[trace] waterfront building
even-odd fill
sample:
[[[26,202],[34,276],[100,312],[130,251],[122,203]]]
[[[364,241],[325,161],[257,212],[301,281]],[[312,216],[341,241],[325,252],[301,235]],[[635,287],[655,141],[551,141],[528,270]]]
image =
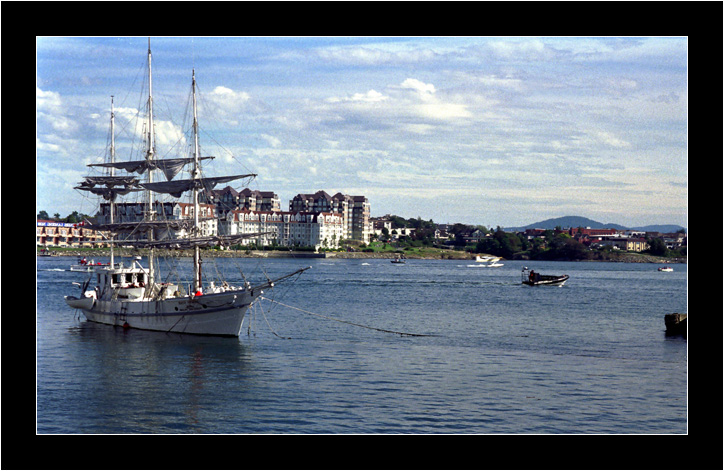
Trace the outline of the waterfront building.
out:
[[[230,186],[226,186],[224,189],[200,193],[200,202],[216,205],[216,214],[223,218],[228,211],[246,209],[254,211],[281,211],[281,204],[278,195],[272,191],[265,191],[253,190],[246,188],[238,192]]]
[[[344,228],[344,239],[354,240],[366,243],[370,242],[370,235],[374,232],[370,219],[370,205],[367,197],[345,195],[339,192],[332,197],[322,189],[313,194],[297,194],[290,202],[289,211],[316,212],[330,212],[342,215]]]
[[[599,239],[592,242],[591,246],[610,247],[619,250],[634,252],[641,252],[648,249],[649,245],[644,238],[607,237],[601,236]]]
[[[103,239],[103,235],[98,231],[85,227],[85,223],[69,223],[46,220],[36,220],[36,245],[46,247],[76,247],[97,245],[94,243]]]
[[[220,220],[220,231],[225,235],[236,235],[246,233],[264,233],[241,241],[243,245],[255,244],[259,246],[275,245],[292,247],[297,246],[309,246],[317,248],[338,248],[340,242],[344,237],[344,225],[343,218],[340,214],[332,212],[274,211],[255,211],[244,209],[228,211],[225,217]]]

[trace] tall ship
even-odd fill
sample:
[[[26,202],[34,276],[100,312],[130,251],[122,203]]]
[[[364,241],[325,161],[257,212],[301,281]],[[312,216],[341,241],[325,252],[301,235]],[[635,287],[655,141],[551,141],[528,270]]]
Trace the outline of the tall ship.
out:
[[[109,162],[88,165],[102,168],[107,174],[87,177],[75,188],[100,196],[109,202],[109,222],[90,224],[94,228],[109,235],[105,243],[110,245],[110,263],[93,267],[88,280],[80,284],[80,294],[65,296],[67,305],[82,312],[89,322],[147,330],[217,336],[238,336],[246,313],[266,290],[272,289],[276,283],[301,273],[311,267],[301,268],[291,273],[253,285],[245,279],[238,287],[220,280],[204,282],[201,247],[230,246],[260,234],[214,235],[204,234],[201,228],[199,196],[202,191],[211,191],[217,184],[256,177],[256,174],[241,174],[217,177],[203,177],[200,162],[213,158],[200,156],[195,69],[191,73],[193,113],[191,157],[157,158],[153,108],[151,43],[148,39],[148,83],[147,120],[144,126],[145,159],[116,162],[115,156],[115,120],[113,98],[111,105]],[[157,258],[160,248],[167,255],[177,249],[193,249],[193,273],[191,282],[185,283],[160,273]],[[193,219],[165,219],[155,212],[154,197],[158,194],[167,194],[177,198],[189,193],[193,207]],[[117,196],[140,192],[146,201],[143,220],[139,222],[114,222],[114,208]],[[142,257],[137,256],[128,261],[116,261],[114,247],[119,245],[148,249],[147,266],[142,265]],[[186,166],[190,166],[190,179],[174,179]],[[167,181],[154,181],[154,170],[160,170]],[[117,171],[125,171],[128,175],[115,175]],[[132,174],[146,175],[144,180]]]

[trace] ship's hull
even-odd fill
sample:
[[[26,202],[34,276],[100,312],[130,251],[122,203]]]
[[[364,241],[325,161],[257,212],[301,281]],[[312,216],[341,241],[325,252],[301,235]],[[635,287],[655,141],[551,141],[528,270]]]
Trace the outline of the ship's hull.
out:
[[[255,298],[249,291],[233,291],[194,297],[181,297],[162,300],[94,300],[91,306],[78,307],[89,321],[104,324],[146,330],[216,336],[238,336],[246,313]],[[79,300],[69,297],[65,299],[71,307],[76,307]]]

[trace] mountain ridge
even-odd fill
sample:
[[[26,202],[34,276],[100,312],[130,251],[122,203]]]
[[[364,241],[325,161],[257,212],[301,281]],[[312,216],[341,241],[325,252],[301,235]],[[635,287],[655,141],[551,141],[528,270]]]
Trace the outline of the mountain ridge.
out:
[[[679,225],[666,224],[629,227],[613,223],[603,223],[587,218],[579,216],[565,216],[561,217],[548,219],[523,226],[503,228],[506,231],[523,231],[527,229],[554,229],[557,227],[565,228],[578,227],[597,229],[609,228],[621,230],[637,230],[651,232],[664,232],[662,233],[674,232],[683,227]]]

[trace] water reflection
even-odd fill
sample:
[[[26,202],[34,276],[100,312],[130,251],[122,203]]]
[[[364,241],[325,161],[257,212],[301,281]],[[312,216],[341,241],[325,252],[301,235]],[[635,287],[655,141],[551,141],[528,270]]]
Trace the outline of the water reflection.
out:
[[[200,433],[209,425],[204,415],[215,409],[219,390],[233,384],[234,389],[243,390],[253,386],[253,375],[247,374],[249,369],[254,369],[254,359],[251,351],[234,338],[203,337],[179,334],[151,332],[102,325],[89,322],[82,322],[68,331],[69,335],[76,336],[80,340],[83,370],[85,397],[82,402],[88,406],[81,412],[86,416],[84,433],[134,433],[155,432],[178,433]]]

